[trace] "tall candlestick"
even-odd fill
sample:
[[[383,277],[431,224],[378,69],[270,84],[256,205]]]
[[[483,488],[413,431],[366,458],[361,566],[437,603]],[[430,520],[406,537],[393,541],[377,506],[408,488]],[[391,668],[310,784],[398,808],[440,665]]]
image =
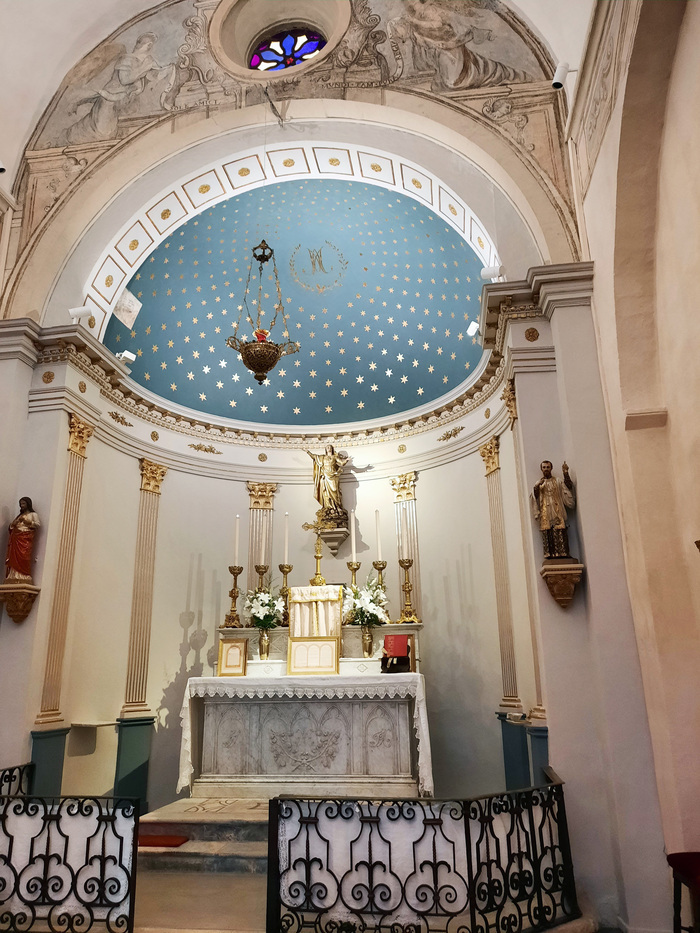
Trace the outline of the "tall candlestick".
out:
[[[235,524],[235,533],[234,556],[234,565],[239,565],[239,550],[240,528],[240,515],[237,514]]]
[[[260,562],[261,565],[265,563],[266,537],[266,526],[263,516],[263,521],[261,539]]]
[[[352,562],[356,562],[356,547],[355,524],[355,511],[353,510],[351,511],[350,522],[351,544]]]
[[[284,544],[284,559],[283,563],[288,566],[289,560],[289,513],[285,511],[285,521]]]
[[[381,546],[380,523],[380,514],[379,510],[375,510],[376,536],[377,557],[378,561],[382,560]]]
[[[406,524],[407,518],[406,505],[404,504],[402,508],[401,515],[401,558],[405,559],[408,557],[407,550],[408,550],[407,543],[407,535]]]

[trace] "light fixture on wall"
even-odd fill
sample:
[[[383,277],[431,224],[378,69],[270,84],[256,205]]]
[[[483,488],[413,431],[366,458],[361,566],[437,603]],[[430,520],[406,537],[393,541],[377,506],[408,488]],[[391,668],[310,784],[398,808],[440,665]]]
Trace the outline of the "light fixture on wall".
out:
[[[552,80],[552,87],[556,90],[561,90],[563,87],[568,74],[578,73],[578,69],[571,69],[568,62],[561,62],[557,64]]]
[[[475,336],[478,332],[479,326],[477,321],[472,321],[469,325],[467,329],[467,335],[471,337]]]
[[[75,308],[68,309],[68,313],[71,318],[73,324],[77,324],[81,320],[89,319],[94,313],[93,309],[88,306],[83,306]]]
[[[238,319],[232,336],[227,337],[226,344],[238,351],[246,368],[250,370],[260,385],[265,381],[269,372],[276,366],[282,356],[298,352],[300,345],[289,340],[289,325],[282,298],[274,251],[263,239],[252,251],[253,258],[258,264],[258,295],[252,302],[256,308],[256,315],[254,320],[248,305],[248,299],[253,261],[249,265],[246,285]],[[277,300],[274,309],[274,315],[266,329],[265,325],[266,314],[262,305],[263,294],[262,275],[264,265],[272,258]],[[280,311],[284,322],[283,337],[287,338],[285,342],[277,343],[270,339]],[[238,334],[244,309],[248,320],[253,330],[253,339],[249,341],[245,335],[239,339]]]
[[[486,266],[481,269],[480,276],[482,280],[492,280],[501,277],[503,274],[503,265],[494,265],[492,266]]]
[[[134,362],[136,359],[136,355],[130,351],[126,350],[116,354],[117,359],[123,362]]]

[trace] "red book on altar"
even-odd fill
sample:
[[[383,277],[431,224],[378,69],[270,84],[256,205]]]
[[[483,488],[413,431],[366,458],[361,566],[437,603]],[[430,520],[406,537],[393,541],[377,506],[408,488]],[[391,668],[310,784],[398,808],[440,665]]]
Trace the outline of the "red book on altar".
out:
[[[388,634],[384,638],[384,649],[388,657],[408,657],[408,635]]]

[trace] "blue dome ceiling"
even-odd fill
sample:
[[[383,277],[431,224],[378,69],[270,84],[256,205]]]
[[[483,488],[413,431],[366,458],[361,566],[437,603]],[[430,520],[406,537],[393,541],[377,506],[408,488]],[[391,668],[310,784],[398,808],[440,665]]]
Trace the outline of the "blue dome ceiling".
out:
[[[483,350],[466,329],[478,317],[481,261],[457,232],[440,217],[411,198],[364,183],[315,179],[282,182],[237,195],[188,221],[157,247],[132,277],[127,287],[143,304],[131,328],[112,315],[103,342],[114,352],[128,350],[136,354],[130,378],[170,403],[210,415],[261,425],[322,426],[395,418],[398,414],[422,408],[471,381],[478,371]],[[298,353],[284,357],[261,386],[226,342],[239,319],[252,248],[264,238],[274,248],[291,339],[301,345]],[[277,296],[271,268],[263,267],[263,305],[269,326]],[[257,295],[258,263],[254,263],[248,306]],[[254,339],[244,311],[238,336]],[[269,339],[284,341],[281,314]]]

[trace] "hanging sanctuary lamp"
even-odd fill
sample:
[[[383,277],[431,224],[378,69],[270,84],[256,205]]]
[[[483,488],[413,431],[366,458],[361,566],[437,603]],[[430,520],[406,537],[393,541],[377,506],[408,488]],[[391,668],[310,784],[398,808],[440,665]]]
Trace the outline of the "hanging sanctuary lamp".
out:
[[[258,264],[258,296],[252,302],[256,309],[255,320],[247,303],[248,299],[253,261],[249,265],[245,290],[238,320],[235,326],[233,335],[229,336],[226,341],[227,345],[238,351],[246,368],[250,370],[258,383],[262,384],[283,356],[298,352],[300,345],[296,342],[289,340],[289,326],[282,299],[280,283],[273,249],[263,240],[252,249],[253,258]],[[262,277],[264,265],[272,259],[277,301],[274,307],[274,316],[266,328],[266,314],[262,307],[263,289]],[[283,337],[287,338],[285,342],[278,343],[270,338],[280,312],[284,323]],[[253,340],[248,340],[245,335],[240,339],[238,335],[244,310],[247,321],[253,329]]]

